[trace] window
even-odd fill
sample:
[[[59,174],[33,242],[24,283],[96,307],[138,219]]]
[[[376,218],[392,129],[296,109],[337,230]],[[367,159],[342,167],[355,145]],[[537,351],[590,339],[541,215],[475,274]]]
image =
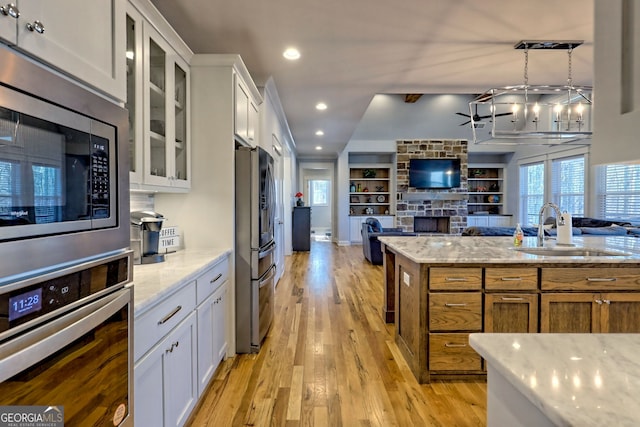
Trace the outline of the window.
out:
[[[328,206],[330,194],[329,193],[329,180],[312,180],[309,182],[311,206]]]
[[[640,217],[640,165],[606,165],[598,167],[597,172],[598,185],[596,194],[598,215],[603,218],[611,220],[622,219],[628,220]]]
[[[524,225],[537,225],[538,221],[539,209],[545,202],[550,201],[558,205],[561,211],[565,211],[575,216],[585,216],[586,173],[587,153],[575,154],[574,150],[573,155],[569,155],[565,152],[552,154],[538,157],[529,163],[520,163],[520,222]],[[554,215],[547,212],[548,215]]]
[[[520,212],[521,222],[525,225],[530,225],[537,224],[539,209],[544,204],[545,172],[545,166],[543,162],[520,165]]]
[[[55,222],[60,220],[61,192],[62,194],[61,183],[60,168],[48,166],[37,165],[33,165],[32,169],[34,185],[34,202],[36,219],[36,223],[46,223]]]
[[[578,156],[569,158],[560,158],[552,161],[552,201],[560,207],[561,211],[566,211],[570,213],[574,216],[584,216],[585,212],[584,206],[585,182],[585,162],[584,156]]]
[[[20,166],[18,162],[4,161],[0,161],[0,217],[4,214],[8,214],[13,206],[19,203],[19,201],[14,200],[15,196],[18,192],[17,189],[20,188]]]

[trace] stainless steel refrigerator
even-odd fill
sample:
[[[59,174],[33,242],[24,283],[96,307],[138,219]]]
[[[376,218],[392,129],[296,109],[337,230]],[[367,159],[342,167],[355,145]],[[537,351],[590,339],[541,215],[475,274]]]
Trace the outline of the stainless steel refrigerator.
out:
[[[235,247],[236,305],[236,352],[241,353],[249,353],[258,352],[261,344],[272,322],[274,314],[275,275],[276,271],[275,260],[274,224],[275,202],[274,164],[271,155],[261,148],[237,147],[235,155],[235,229],[236,243]]]

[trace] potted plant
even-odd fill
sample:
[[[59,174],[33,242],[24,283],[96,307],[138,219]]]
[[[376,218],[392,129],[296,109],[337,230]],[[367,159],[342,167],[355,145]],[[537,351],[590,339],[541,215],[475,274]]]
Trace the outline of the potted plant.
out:
[[[296,205],[299,206],[304,206],[304,202],[302,198],[303,197],[303,193],[299,192],[298,191],[295,195],[296,199]]]

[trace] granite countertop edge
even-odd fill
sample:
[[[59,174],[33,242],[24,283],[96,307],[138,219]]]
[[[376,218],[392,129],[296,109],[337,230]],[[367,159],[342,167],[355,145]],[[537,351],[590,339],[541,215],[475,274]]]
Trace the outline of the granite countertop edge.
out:
[[[615,425],[636,425],[637,417],[636,405],[637,386],[640,375],[640,367],[634,359],[640,349],[640,339],[637,334],[497,334],[475,333],[469,336],[469,344],[500,374],[556,425],[565,426],[575,425],[592,426],[608,425],[615,419]],[[599,383],[589,375],[602,375]],[[537,378],[535,386],[530,384],[531,376]],[[554,384],[551,378],[555,373],[558,383]],[[575,375],[583,380],[575,384]]]
[[[393,251],[417,263],[499,264],[640,264],[640,238],[621,236],[586,236],[575,237],[573,242],[577,248],[603,249],[624,252],[629,256],[544,256],[528,254],[514,250],[512,237],[494,236],[488,237],[476,236],[443,235],[421,236],[386,236],[382,235],[377,238]],[[536,247],[537,242],[536,237],[524,237],[523,242],[523,248]],[[556,241],[545,241],[544,247],[556,248]]]
[[[165,261],[160,263],[141,265],[134,265],[132,282],[134,293],[134,316],[137,317],[143,314],[160,301],[192,282],[201,274],[232,252],[230,248],[204,248],[202,249],[185,249],[165,255]]]

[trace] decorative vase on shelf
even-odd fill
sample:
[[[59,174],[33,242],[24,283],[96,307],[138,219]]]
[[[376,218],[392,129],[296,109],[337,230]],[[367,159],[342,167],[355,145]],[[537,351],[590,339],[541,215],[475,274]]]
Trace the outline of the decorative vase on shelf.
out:
[[[304,202],[303,200],[299,198],[298,200],[297,198],[296,205],[300,207],[303,206],[304,206]]]
[[[356,185],[352,183],[350,186],[350,191],[351,193],[356,192]]]

